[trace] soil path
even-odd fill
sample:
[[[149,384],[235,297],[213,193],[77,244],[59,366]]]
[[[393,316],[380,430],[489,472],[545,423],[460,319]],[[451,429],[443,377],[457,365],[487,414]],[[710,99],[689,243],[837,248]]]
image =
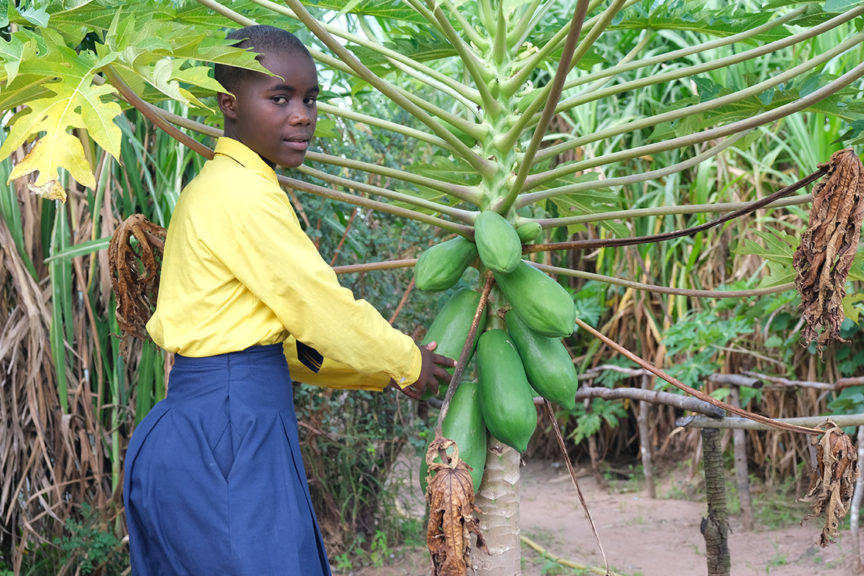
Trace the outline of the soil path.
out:
[[[603,487],[589,474],[580,478],[579,482],[595,522],[611,568],[621,576],[689,576],[706,574],[705,545],[698,526],[706,510],[703,497],[696,495],[690,501],[680,487],[686,480],[682,472],[657,487],[658,499],[652,500],[632,482]],[[769,530],[763,525],[748,533],[743,530],[739,517],[731,517],[730,551],[733,576],[845,576],[852,573],[846,567],[851,551],[848,528],[832,546],[822,549],[817,543],[821,527],[815,518],[802,527],[793,520],[802,518],[806,510],[792,503],[785,512],[786,526]],[[563,467],[545,462],[532,462],[522,468],[523,490],[520,510],[522,535],[536,542],[550,553],[581,565],[603,567],[602,559],[569,477]],[[430,573],[428,556],[422,548],[396,550],[385,566],[342,572],[338,576],[426,576]],[[552,563],[523,543],[523,576],[572,575],[584,573]],[[404,508],[422,517],[422,503],[417,485],[405,490]]]

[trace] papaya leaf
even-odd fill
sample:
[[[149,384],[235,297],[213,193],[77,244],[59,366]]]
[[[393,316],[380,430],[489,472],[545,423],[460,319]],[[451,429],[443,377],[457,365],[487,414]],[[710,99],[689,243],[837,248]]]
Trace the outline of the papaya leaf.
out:
[[[610,29],[627,29],[640,30],[644,29],[661,30],[689,31],[716,37],[727,37],[738,33],[742,30],[752,29],[766,23],[774,14],[769,11],[750,11],[742,9],[731,3],[718,10],[707,9],[701,0],[683,0],[685,1],[651,3],[651,11],[637,16],[628,16],[625,21],[620,14]],[[784,26],[777,26],[749,39],[749,43],[774,41],[789,36],[789,32]],[[633,8],[639,10],[639,3]]]
[[[424,35],[411,38],[398,38],[385,44],[385,47],[417,62],[428,62],[456,56],[457,52],[444,37],[428,33]],[[350,45],[351,51],[371,69],[383,69],[392,70],[387,57],[376,50],[362,46]]]
[[[5,72],[5,78],[1,78],[8,84],[14,81],[18,73],[20,65],[23,60],[34,58],[36,54],[36,43],[34,39],[22,40],[21,35],[15,35],[7,42],[0,39],[0,59],[3,63],[3,72]]]
[[[831,13],[840,13],[851,9],[859,4],[859,0],[826,0],[824,6],[824,11]]]
[[[859,250],[856,254],[849,272],[848,279],[852,281],[864,281],[864,251]]]
[[[856,323],[859,321],[861,310],[860,306],[855,305],[864,301],[864,294],[853,293],[851,294],[847,294],[842,300],[843,313],[845,317]]]
[[[99,85],[93,82],[96,72],[112,60],[111,54],[101,59],[89,52],[76,53],[67,47],[48,44],[48,55],[21,64],[21,71],[37,69],[57,70],[55,81],[42,85],[50,92],[48,96],[27,102],[26,109],[12,117],[10,133],[0,148],[0,158],[4,158],[27,141],[42,134],[40,141],[21,163],[16,165],[10,176],[11,180],[36,171],[40,172],[35,185],[41,187],[58,178],[58,169],[65,168],[82,185],[95,187],[95,180],[80,141],[67,132],[72,128],[86,128],[96,143],[115,157],[120,155],[121,130],[112,122],[122,109],[112,98],[116,98],[114,88],[109,85]]]
[[[479,184],[480,180],[476,172],[465,162],[457,158],[448,158],[437,156],[428,163],[417,163],[408,167],[409,171],[416,174],[432,178],[435,178],[445,182],[468,185],[474,185]]]
[[[764,247],[750,238],[745,238],[743,245],[737,252],[741,254],[749,254],[756,255],[767,261],[768,275],[761,280],[760,287],[766,288],[786,284],[795,280],[796,273],[791,261],[800,242],[800,238],[792,236],[781,231],[763,231],[755,230],[752,232],[764,241]]]
[[[400,2],[394,2],[390,0],[363,0],[346,7],[344,0],[326,0],[312,1],[304,0],[303,4],[307,6],[313,6],[320,9],[328,9],[338,12],[344,9],[353,14],[376,17],[394,21],[401,21],[427,25],[427,20],[414,10]]]
[[[20,18],[14,18],[10,20],[14,23],[43,27],[47,26],[50,18],[50,15],[47,10],[51,0],[33,0],[28,7],[27,3],[22,7],[17,7],[16,10]]]

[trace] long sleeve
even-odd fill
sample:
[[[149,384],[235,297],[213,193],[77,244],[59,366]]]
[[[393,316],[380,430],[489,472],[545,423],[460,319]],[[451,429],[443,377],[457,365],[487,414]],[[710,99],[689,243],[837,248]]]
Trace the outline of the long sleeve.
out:
[[[389,384],[391,379],[390,375],[384,372],[378,372],[369,374],[360,372],[351,366],[326,357],[318,371],[314,372],[300,362],[297,356],[296,341],[292,336],[283,343],[284,352],[293,380],[306,384],[328,388],[376,391],[382,391]]]
[[[395,329],[367,301],[355,299],[351,291],[339,285],[336,275],[303,231],[284,191],[279,187],[275,172],[250,150],[238,142],[224,138],[217,143],[216,155],[182,193],[168,229],[158,305],[147,327],[155,342],[167,350],[190,356],[204,356],[239,350],[255,345],[286,342],[291,337],[319,351],[327,361],[341,363],[361,375],[385,374],[404,387],[418,379],[422,363],[421,353],[411,338]]]
[[[397,331],[366,301],[355,299],[351,291],[339,285],[335,272],[323,259],[311,241],[301,228],[286,195],[280,189],[277,194],[269,190],[253,202],[239,202],[232,212],[235,236],[230,242],[242,246],[243,250],[230,250],[230,246],[216,247],[215,252],[225,254],[224,261],[241,283],[272,311],[291,335],[328,357],[353,367],[363,373],[380,372],[382,365],[391,369],[387,370],[398,383],[410,385],[419,374],[419,361],[399,370],[392,368],[400,359],[412,356],[417,346],[409,337]]]

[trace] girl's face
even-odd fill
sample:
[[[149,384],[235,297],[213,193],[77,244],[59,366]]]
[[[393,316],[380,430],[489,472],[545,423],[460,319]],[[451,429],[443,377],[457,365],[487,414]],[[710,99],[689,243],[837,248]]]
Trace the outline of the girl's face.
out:
[[[245,74],[235,88],[233,96],[220,93],[219,103],[225,118],[225,135],[238,140],[260,155],[270,166],[296,167],[302,164],[317,122],[317,107],[316,102],[319,90],[315,65],[310,56],[299,52],[265,52],[260,57],[259,62],[276,76],[271,76],[254,72]]]

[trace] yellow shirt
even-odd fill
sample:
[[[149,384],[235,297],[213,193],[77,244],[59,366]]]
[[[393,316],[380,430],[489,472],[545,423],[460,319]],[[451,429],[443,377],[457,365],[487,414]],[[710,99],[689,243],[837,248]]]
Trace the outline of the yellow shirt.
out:
[[[166,350],[195,358],[242,350],[250,346],[283,343],[294,380],[335,387],[381,389],[392,379],[404,387],[418,379],[422,362],[420,352],[411,338],[395,329],[366,301],[355,299],[351,291],[339,285],[336,275],[304,233],[284,191],[279,186],[275,172],[256,153],[235,139],[219,138],[213,160],[208,161],[181,194],[168,228],[157,307],[146,328],[156,344]],[[296,358],[295,339],[317,349],[326,358],[318,374],[301,366]]]

